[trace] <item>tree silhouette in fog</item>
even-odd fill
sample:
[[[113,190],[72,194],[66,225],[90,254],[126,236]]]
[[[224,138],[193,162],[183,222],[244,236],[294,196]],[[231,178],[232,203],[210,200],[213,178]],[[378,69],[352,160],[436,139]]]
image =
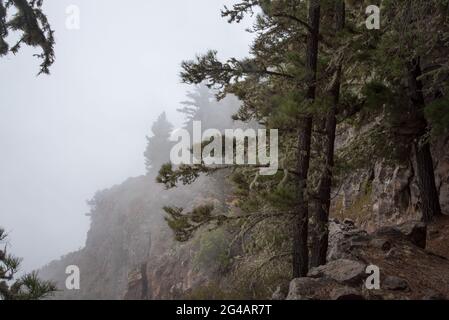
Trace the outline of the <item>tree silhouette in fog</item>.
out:
[[[173,131],[173,126],[167,119],[166,114],[164,111],[153,124],[151,130],[154,136],[148,137],[147,135],[147,145],[146,149],[144,153],[146,170],[149,174],[153,169],[157,171],[163,164],[169,162],[170,156],[170,152],[172,145],[169,140],[172,129]]]

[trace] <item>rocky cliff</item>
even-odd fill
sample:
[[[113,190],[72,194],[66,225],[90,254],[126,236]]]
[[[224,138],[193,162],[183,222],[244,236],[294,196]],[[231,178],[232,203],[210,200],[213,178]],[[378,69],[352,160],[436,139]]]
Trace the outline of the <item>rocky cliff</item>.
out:
[[[416,175],[416,164],[410,159],[414,158],[407,152],[402,159],[377,159],[369,154],[364,155],[367,163],[359,164],[359,168],[355,168],[349,172],[342,174],[341,180],[333,192],[332,209],[332,216],[342,219],[350,218],[360,227],[369,231],[373,231],[382,226],[401,223],[412,220],[420,220],[421,214],[419,208],[420,202]],[[434,142],[432,149],[435,165],[435,174],[436,182],[439,193],[442,210],[445,214],[449,214],[449,137],[440,139]],[[350,151],[350,146],[354,145],[360,137],[366,135],[368,131],[373,130],[374,125],[366,125],[359,128],[353,126],[341,125],[336,143],[337,154]],[[375,160],[368,164],[371,157]]]
[[[164,190],[163,186],[155,183],[155,176],[143,176],[127,180],[122,184],[97,193],[90,202],[91,212],[87,214],[92,220],[85,247],[45,266],[40,272],[43,278],[56,280],[61,291],[56,295],[56,299],[121,299],[125,298],[142,299],[177,298],[177,286],[185,289],[201,281],[201,277],[193,273],[189,260],[194,249],[191,244],[185,245],[175,243],[172,232],[167,225],[162,207],[168,204],[188,208],[204,201],[217,200],[213,186],[206,190],[203,186],[208,177],[193,186],[177,188],[173,190]],[[65,290],[65,270],[68,265],[77,265],[80,270],[80,290]]]
[[[40,272],[43,278],[56,280],[61,291],[55,298],[75,299],[151,299],[256,297],[229,291],[227,296],[220,293],[230,282],[224,271],[246,261],[236,252],[234,261],[228,261],[221,255],[230,239],[226,234],[211,234],[183,244],[173,241],[173,234],[164,220],[163,206],[167,205],[183,207],[187,209],[204,202],[215,202],[219,207],[226,204],[226,193],[222,181],[218,183],[211,177],[205,177],[191,186],[166,190],[154,182],[155,176],[148,175],[127,180],[122,184],[100,192],[91,200],[91,224],[85,247],[45,266]],[[431,291],[432,286],[443,283],[449,289],[449,280],[443,274],[449,268],[447,224],[443,221],[436,226],[431,226],[427,234],[427,250],[406,237],[398,236],[396,231],[378,233],[381,228],[419,219],[420,215],[414,165],[412,161],[393,162],[384,160],[376,160],[371,164],[344,174],[333,192],[332,215],[335,219],[343,221],[349,217],[353,222],[350,228],[343,223],[331,223],[330,251],[331,264],[313,272],[309,278],[295,280],[290,287],[289,299],[314,298],[337,298],[352,297],[373,298],[370,293],[363,292],[361,284],[364,275],[360,272],[369,263],[378,264],[384,271],[388,286],[398,288],[379,294],[385,298],[418,298],[448,295],[447,290]],[[433,145],[436,178],[443,212],[449,214],[449,139],[442,139]],[[339,153],[353,143],[367,128],[340,128],[337,147]],[[65,268],[69,265],[77,265],[81,272],[81,290],[65,290]],[[244,287],[253,292],[257,291],[252,283]],[[254,268],[248,262],[247,269]]]

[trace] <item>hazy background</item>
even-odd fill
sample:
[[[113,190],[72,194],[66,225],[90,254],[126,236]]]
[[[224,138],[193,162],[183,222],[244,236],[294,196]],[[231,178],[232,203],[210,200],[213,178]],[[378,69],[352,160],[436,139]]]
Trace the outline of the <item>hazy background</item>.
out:
[[[108,0],[45,0],[44,9],[56,34],[56,62],[51,69],[51,75],[36,77],[40,62],[31,55],[37,51],[24,47],[16,56],[10,55],[0,60],[0,224],[10,233],[11,251],[24,258],[23,269],[27,271],[41,266],[60,256],[83,246],[89,225],[86,202],[98,190],[120,183],[126,178],[144,174],[143,153],[151,124],[162,111],[166,110],[169,118],[175,125],[181,125],[183,119],[175,111],[188,88],[179,81],[180,62],[208,49],[216,49],[225,57],[246,55],[251,36],[244,30],[249,24],[229,25],[219,14],[225,0],[132,0],[128,1]],[[66,30],[66,8],[73,3],[81,9],[81,30]],[[225,1],[230,4],[238,1]]]

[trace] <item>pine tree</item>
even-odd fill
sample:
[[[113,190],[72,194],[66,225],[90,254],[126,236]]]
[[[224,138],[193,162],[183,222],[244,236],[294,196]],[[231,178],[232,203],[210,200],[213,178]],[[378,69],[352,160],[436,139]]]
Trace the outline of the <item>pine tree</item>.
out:
[[[164,111],[153,124],[151,129],[153,136],[147,138],[147,145],[146,149],[144,153],[145,163],[146,169],[148,174],[152,173],[156,174],[160,167],[164,164],[170,162],[170,152],[172,144],[169,140],[173,127],[171,123],[167,119],[166,114]]]
[[[312,129],[312,120],[315,112],[318,112],[316,97],[318,83],[317,78],[319,43],[323,35],[319,33],[320,15],[320,1],[312,1],[308,4],[301,1],[256,1],[246,0],[224,10],[223,16],[228,17],[230,22],[238,22],[247,14],[251,14],[256,5],[264,12],[256,19],[254,30],[258,35],[251,48],[252,58],[238,60],[233,58],[225,62],[219,62],[214,51],[198,57],[195,61],[188,61],[183,63],[182,79],[187,83],[197,84],[204,81],[210,87],[216,87],[219,91],[218,98],[222,98],[227,94],[232,93],[242,100],[243,105],[235,119],[246,121],[255,119],[268,128],[280,129],[282,138],[290,142],[283,144],[282,166],[280,173],[262,182],[257,173],[257,168],[241,168],[237,170],[245,179],[237,179],[240,183],[247,184],[248,189],[241,194],[248,198],[242,208],[253,214],[249,216],[269,217],[284,215],[286,225],[294,225],[293,236],[293,276],[303,276],[307,274],[309,257],[308,248],[308,199],[309,191],[307,186]],[[218,169],[198,165],[194,167],[183,166],[172,172],[168,167],[159,181],[174,186],[177,182],[190,183],[201,173],[209,173]],[[267,205],[272,206],[271,215],[265,212]],[[180,220],[185,219],[189,214],[179,215]]]
[[[214,96],[211,90],[204,85],[200,85],[195,88],[195,91],[189,92],[187,94],[187,100],[180,102],[184,106],[176,110],[185,115],[186,120],[185,125],[186,128],[190,128],[193,121],[200,121],[204,123],[207,123],[206,114],[214,100]]]
[[[294,234],[293,249],[293,277],[303,277],[307,275],[309,267],[308,230],[309,222],[309,213],[308,190],[307,186],[310,157],[313,119],[311,115],[301,116],[299,122],[297,168],[298,183],[297,198],[298,203]],[[305,99],[312,105],[316,98],[318,57],[319,53],[319,41],[321,10],[320,1],[316,0],[310,0],[308,4],[308,20],[309,32],[307,37],[306,58],[306,77],[307,89]]]
[[[448,63],[449,43],[447,36],[449,29],[449,3],[435,0],[403,0],[386,2],[383,9],[385,29],[379,38],[379,42],[376,46],[379,50],[374,58],[380,67],[376,67],[377,78],[399,95],[403,96],[408,103],[401,102],[394,107],[399,109],[392,121],[402,122],[402,126],[409,130],[400,132],[411,147],[414,158],[419,189],[422,215],[423,221],[428,222],[441,215],[441,210],[437,188],[435,183],[434,166],[429,140],[431,124],[426,117],[426,110],[447,100],[448,84],[447,67]]]
[[[288,240],[292,246],[292,268],[294,277],[307,275],[309,264],[313,267],[326,263],[328,240],[328,224],[331,196],[335,171],[335,138],[337,121],[357,119],[368,122],[381,113],[391,118],[356,140],[355,153],[340,151],[338,161],[347,160],[349,166],[363,158],[368,166],[378,160],[393,155],[392,149],[403,150],[394,134],[397,129],[392,118],[411,114],[415,120],[407,119],[408,128],[416,126],[416,116],[429,115],[427,102],[432,101],[436,113],[440,114],[447,89],[447,37],[437,31],[445,23],[444,6],[424,7],[425,18],[415,19],[421,23],[438,11],[436,20],[427,23],[435,32],[409,49],[403,50],[421,37],[413,32],[404,37],[403,27],[411,24],[400,23],[405,3],[410,1],[386,1],[381,3],[391,10],[382,24],[389,25],[382,31],[368,30],[365,26],[365,6],[354,2],[347,9],[344,1],[299,1],[291,0],[269,1],[243,0],[222,12],[231,22],[239,22],[247,15],[259,10],[253,30],[256,35],[249,58],[220,61],[215,50],[183,63],[182,80],[189,84],[203,83],[218,90],[218,100],[232,93],[242,101],[242,106],[234,118],[243,121],[255,120],[267,128],[279,129],[280,144],[279,172],[270,178],[260,178],[257,166],[234,167],[230,178],[235,184],[239,207],[245,214],[238,216],[214,215],[213,210],[205,207],[185,213],[179,208],[166,208],[173,228],[186,240],[201,226],[208,224],[221,225],[227,221],[242,220],[242,224],[272,219],[281,219],[285,225],[278,230],[289,233]],[[221,168],[202,165],[165,167],[160,171],[159,181],[169,187],[192,183],[202,174],[212,174]],[[404,97],[407,91],[411,102],[410,85],[404,89],[404,81],[410,73],[406,63],[420,56],[431,68],[413,76],[416,82],[433,79],[412,92],[426,95],[418,106],[410,105]],[[421,193],[432,188],[433,169],[430,165],[432,159],[428,157],[423,161],[429,165],[425,168],[427,187],[421,182]],[[428,135],[428,126],[419,125],[427,131],[415,132],[409,143],[422,145]],[[436,46],[441,50],[437,55],[431,50]],[[438,206],[438,200],[434,198],[433,205]],[[420,0],[421,10],[426,2]],[[309,231],[310,219],[314,228]],[[283,252],[274,256],[285,256]]]
[[[0,248],[0,300],[34,300],[47,298],[53,294],[56,290],[56,286],[52,282],[39,280],[37,272],[34,272],[22,276],[22,277],[10,284],[13,281],[16,274],[20,269],[21,259],[12,255],[7,252],[7,245],[5,245],[2,251]],[[3,245],[6,241],[7,235],[4,230],[0,228],[0,244]]]
[[[40,47],[43,53],[35,55],[42,60],[39,74],[44,73],[49,74],[49,68],[53,63],[55,58],[54,49],[54,32],[51,28],[46,16],[42,10],[43,0],[0,0],[0,56],[6,55],[8,52],[17,53],[23,43],[32,47]],[[21,33],[19,40],[12,47],[5,41],[11,31]],[[16,10],[12,17],[9,17],[9,13],[14,7]]]
[[[331,105],[324,119],[324,128],[325,134],[323,146],[324,162],[317,188],[317,195],[313,210],[314,220],[315,224],[312,236],[311,260],[310,264],[312,268],[325,264],[327,260],[327,256],[329,232],[328,226],[329,222],[329,214],[331,202],[331,194],[334,166],[334,156],[337,120],[336,117],[340,102],[340,98],[342,71],[342,57],[338,57],[337,62],[333,69],[333,78],[329,88],[329,92],[331,100]],[[336,0],[334,11],[334,24],[335,36],[338,37],[345,27],[346,11],[345,2],[342,0]]]

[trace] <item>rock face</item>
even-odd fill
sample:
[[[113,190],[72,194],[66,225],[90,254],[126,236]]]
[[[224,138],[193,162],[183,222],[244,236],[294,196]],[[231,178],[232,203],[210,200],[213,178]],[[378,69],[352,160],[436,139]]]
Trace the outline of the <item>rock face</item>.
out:
[[[396,163],[381,159],[363,169],[355,169],[349,173],[345,173],[342,183],[334,192],[332,204],[331,215],[342,220],[345,216],[350,218],[363,229],[372,232],[383,226],[399,224],[411,220],[417,220],[421,219],[419,192],[416,177],[416,167],[413,161],[413,157],[409,156],[400,163]],[[432,146],[432,153],[435,164],[435,177],[443,213],[449,215],[449,137],[435,142]],[[360,136],[372,129],[373,124],[369,124],[357,129],[343,125],[339,127],[336,143],[337,152],[344,150],[353,143]]]
[[[294,300],[307,300],[376,299],[445,299],[449,294],[449,259],[449,247],[446,242],[446,250],[442,251],[440,247],[439,255],[424,249],[427,228],[421,223],[411,221],[397,226],[385,227],[370,234],[356,228],[349,222],[343,223],[333,220],[330,226],[330,241],[337,241],[331,243],[331,253],[327,264],[310,270],[308,277],[295,279],[291,282],[287,299]],[[449,240],[449,233],[445,233],[449,225],[449,221],[444,220],[440,224],[432,226],[432,234],[439,235],[438,243]],[[380,288],[369,289],[366,283],[372,274],[373,267],[367,270],[367,266],[376,266],[379,271]],[[433,249],[435,238],[429,236],[428,244]],[[448,256],[441,256],[441,252]],[[445,237],[441,238],[443,232]]]
[[[201,182],[190,188],[182,187],[167,191],[163,187],[154,182],[154,177],[144,176],[130,179],[122,184],[98,193],[91,202],[92,209],[90,213],[91,223],[85,247],[77,252],[71,253],[49,264],[39,271],[42,278],[56,281],[60,290],[56,295],[56,299],[176,299],[189,290],[210,280],[212,276],[210,272],[194,272],[191,259],[197,249],[189,245],[181,245],[175,242],[173,235],[164,218],[163,206],[169,203],[175,206],[182,206],[188,209],[195,202],[200,202],[211,193],[204,192]],[[65,268],[69,265],[77,265],[80,270],[80,290],[65,290]],[[210,186],[209,191],[214,191]]]
[[[84,248],[52,262],[43,268],[40,273],[43,278],[55,280],[61,290],[55,297],[59,299],[122,299],[128,285],[128,276],[135,266],[140,266],[150,256],[162,247],[171,245],[169,236],[162,243],[157,236],[169,232],[163,226],[163,216],[160,210],[156,211],[151,205],[157,199],[156,192],[152,194],[151,190],[155,191],[153,182],[147,177],[130,178],[122,184],[97,193],[92,201],[90,214],[91,224]],[[77,265],[80,270],[80,290],[65,290],[65,269],[67,265]],[[158,226],[164,229],[157,231]],[[163,191],[162,186],[158,190]],[[137,275],[132,276],[135,280]]]

